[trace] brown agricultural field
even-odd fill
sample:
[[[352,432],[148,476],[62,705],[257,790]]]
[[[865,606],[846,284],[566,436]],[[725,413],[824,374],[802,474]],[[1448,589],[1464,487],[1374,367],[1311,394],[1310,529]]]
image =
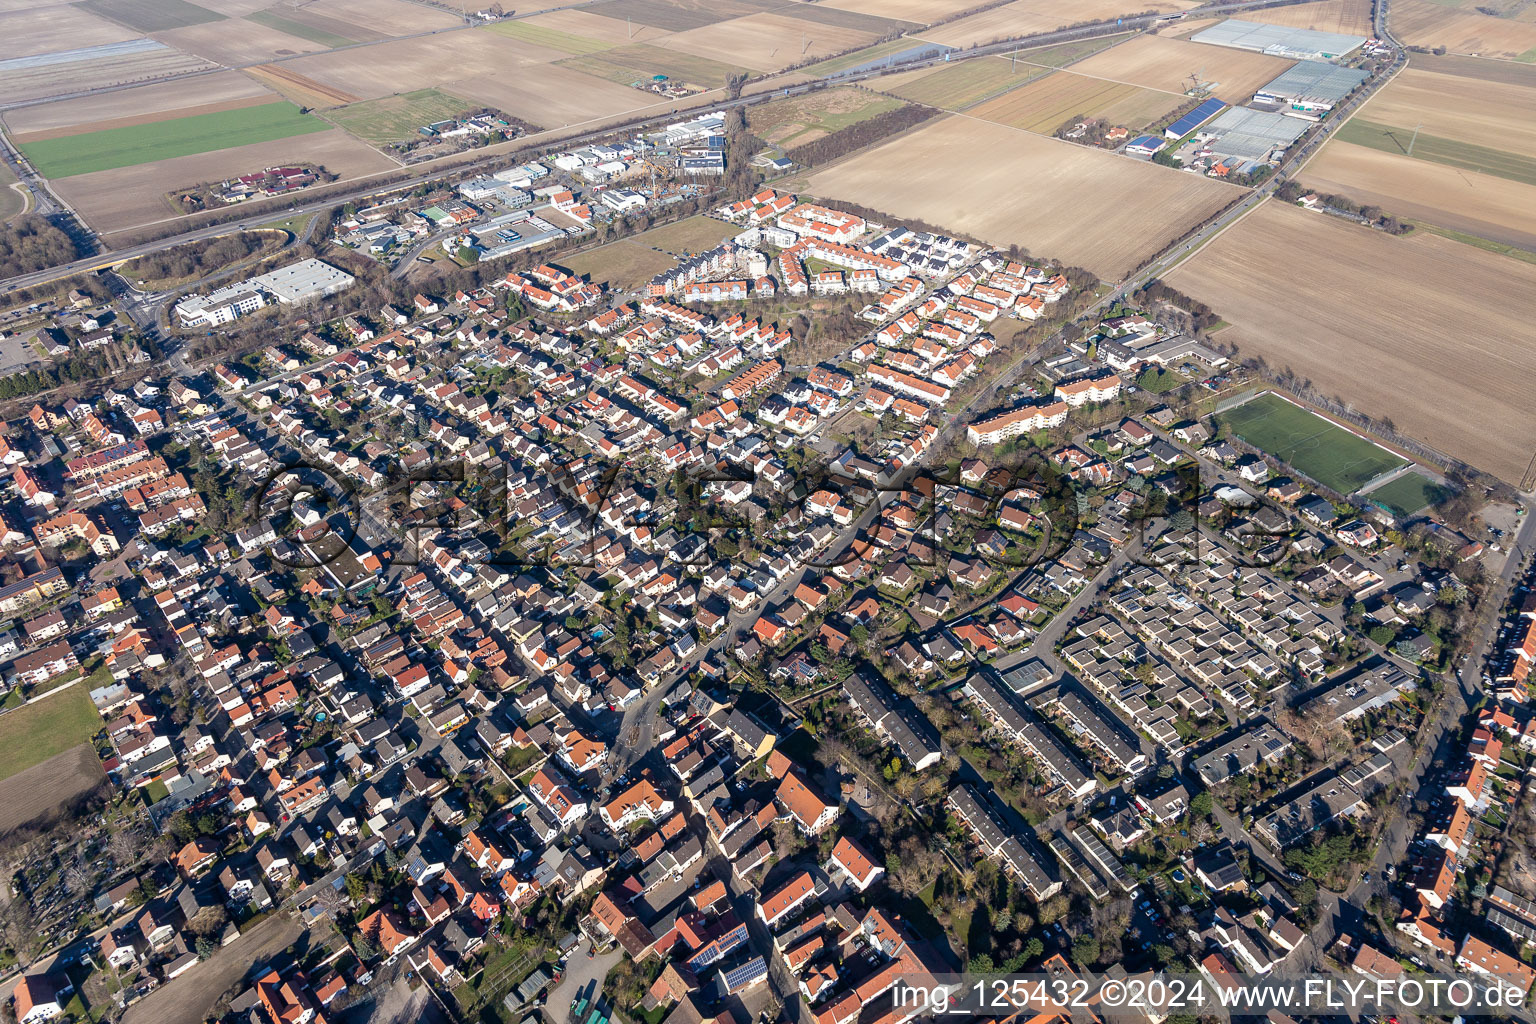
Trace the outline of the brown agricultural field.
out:
[[[829,0],[824,0],[824,6],[887,18],[907,21],[924,25],[939,21],[985,5],[986,0]]]
[[[139,34],[74,6],[54,7],[42,7],[0,14],[0,37],[6,40],[4,59],[15,58],[83,48],[135,39]]]
[[[366,29],[377,30],[383,35],[398,36],[457,27],[464,24],[456,12],[406,0],[306,0],[295,7],[287,0],[273,4],[269,1],[266,7],[282,17],[305,23],[312,23],[324,30],[327,23],[333,22],[348,26],[344,35]],[[519,13],[536,8],[517,5]]]
[[[1060,70],[1043,79],[1011,91],[970,109],[970,115],[1013,127],[1049,135],[1076,115],[1101,116],[1137,130],[1183,103],[1184,97],[1076,74]]]
[[[249,14],[272,6],[272,0],[204,0],[198,5],[208,10],[232,18],[244,17]]]
[[[1410,222],[1418,220],[1523,248],[1536,249],[1536,186],[1512,180],[1335,140],[1314,157],[1297,176],[1308,187],[1347,195],[1362,203],[1374,204]]]
[[[626,24],[623,20],[592,13],[586,10],[570,9],[546,12],[523,20],[528,24],[580,37],[618,45],[634,42],[656,43],[669,33],[649,25],[637,23]]]
[[[1206,303],[1233,326],[1222,334],[1245,356],[1261,356],[1273,366],[1290,368],[1327,394],[1337,394],[1371,416],[1390,417],[1399,430],[1504,479],[1518,484],[1532,459],[1530,439],[1536,436],[1536,365],[1528,356],[1529,325],[1536,319],[1536,267],[1424,233],[1399,238],[1270,201],[1230,228],[1188,262],[1166,275],[1169,284]],[[1305,265],[1305,274],[1285,272]]]
[[[78,175],[53,182],[53,187],[97,231],[110,234],[173,218],[176,214],[163,196],[166,190],[274,165],[301,162],[319,165],[345,179],[393,168],[398,164],[338,129],[133,166]]]
[[[441,86],[461,95],[445,83],[445,78],[514,77],[530,68],[567,56],[561,52],[528,44],[492,32],[463,31],[395,40],[367,46],[307,56],[283,62],[280,67],[365,99]]]
[[[797,3],[773,9],[778,14],[818,24],[857,29],[883,36],[895,32],[908,32],[924,27],[917,23],[837,9],[821,3]]]
[[[1536,153],[1536,80],[1530,87],[1478,80],[1418,70],[1412,66],[1402,72],[1358,110],[1360,119],[1410,130],[1421,124],[1423,133],[1512,153]]]
[[[1508,18],[1494,17],[1425,0],[1396,0],[1392,7],[1392,31],[1404,43],[1429,48],[1444,47],[1455,53],[1502,58],[1516,58],[1536,48],[1536,23]]]
[[[1491,60],[1451,54],[1439,55],[1414,53],[1411,60],[1411,67],[1415,70],[1530,88],[1536,88],[1536,64]]]
[[[963,116],[951,116],[813,174],[806,190],[819,196],[856,202],[896,217],[909,217],[1001,245],[1017,244],[1044,257],[1084,266],[1107,280],[1120,279],[1197,223],[1239,197],[1239,190],[1212,180]]]
[[[342,105],[361,101],[362,97],[320,82],[301,74],[284,64],[276,64],[245,69],[246,73],[300,106],[319,108]]]
[[[155,34],[157,39],[227,67],[268,61],[274,58],[322,52],[328,48],[324,45],[247,20],[232,26],[227,20],[171,30]]]
[[[124,89],[105,94],[13,109],[3,114],[7,127],[17,134],[87,130],[127,123],[126,119],[160,119],[272,101],[275,97],[264,87],[238,72],[227,71],[197,77],[195,91],[186,82],[169,82]],[[189,101],[197,106],[189,109]]]
[[[1247,97],[1296,62],[1235,49],[1158,36],[1141,36],[1071,66],[1074,72],[1180,94],[1187,88],[1189,75],[1204,69],[1203,80],[1217,82],[1215,94],[1225,97]]]
[[[666,48],[739,65],[757,71],[772,71],[833,56],[875,42],[876,33],[849,28],[825,25],[763,12],[675,34],[661,44]]]
[[[1068,5],[1049,0],[1017,0],[1011,3],[960,19],[921,33],[923,39],[956,47],[963,47],[1049,31],[1081,22],[1097,21],[1143,11],[1175,12],[1198,6],[1191,0],[1084,0]]]
[[[752,3],[735,0],[602,0],[588,5],[584,9],[594,14],[612,18],[618,21],[650,26],[668,32],[682,32],[712,24],[727,19],[758,13],[763,8]],[[551,3],[547,6],[565,6],[565,3]]]
[[[58,808],[84,794],[105,780],[102,764],[91,744],[84,742],[0,781],[0,835]]]
[[[41,100],[137,83],[146,83],[200,71],[214,70],[216,66],[201,58],[172,48],[110,57],[99,57],[48,66],[0,71],[0,96],[11,102]]]
[[[1355,35],[1374,35],[1370,0],[1319,0],[1311,3],[1244,11],[1241,16],[1244,20],[1321,31]]]
[[[455,94],[504,111],[547,129],[557,129],[644,108],[670,109],[676,102],[557,65],[545,65],[489,76],[451,81],[443,86]]]

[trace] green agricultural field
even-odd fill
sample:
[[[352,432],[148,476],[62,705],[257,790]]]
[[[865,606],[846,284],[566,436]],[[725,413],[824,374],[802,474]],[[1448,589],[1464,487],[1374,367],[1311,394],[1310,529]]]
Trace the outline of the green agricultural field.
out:
[[[27,143],[21,147],[41,174],[52,179],[129,166],[328,130],[330,126],[285,100],[211,114],[204,114]]]
[[[1386,506],[1400,516],[1410,516],[1433,504],[1441,502],[1449,491],[1443,486],[1435,483],[1419,473],[1407,473],[1369,492],[1365,497]]]
[[[139,32],[150,33],[224,20],[226,16],[184,0],[85,0],[77,5],[82,9],[125,25]]]
[[[1356,117],[1337,130],[1336,139],[1398,155],[1408,155],[1411,145],[1413,158],[1492,175],[1536,186],[1536,158],[1430,135],[1421,131],[1415,140],[1414,129],[1381,124]]]
[[[436,89],[427,89],[345,105],[325,111],[325,117],[358,138],[371,144],[383,146],[413,138],[422,126],[456,117],[473,108],[473,104]]]
[[[1347,495],[1381,474],[1406,465],[1407,461],[1380,446],[1272,393],[1266,393],[1217,415],[1216,419],[1232,433],[1250,445],[1285,462],[1298,472],[1337,492]]]
[[[535,24],[525,20],[499,21],[487,26],[486,30],[515,39],[574,55],[586,55],[613,48],[616,44],[586,37]]]
[[[980,57],[956,63],[947,64],[932,73],[891,90],[892,94],[908,100],[948,110],[960,110],[1046,75],[1049,70],[1021,61],[1015,62],[1003,57]]]
[[[268,11],[257,11],[245,16],[247,20],[327,47],[334,48],[351,45],[359,41],[323,30],[296,20],[286,18]]]
[[[1130,39],[1129,33],[1108,36],[1099,36],[1028,50],[1019,50],[1016,54],[1018,61],[1054,68],[1062,68]]]
[[[659,74],[691,84],[713,88],[723,87],[729,75],[743,73],[745,69],[708,58],[665,49],[641,43],[606,50],[599,54],[589,54],[565,59],[556,63],[624,85],[651,79],[655,75]]]
[[[882,57],[923,46],[922,41],[909,38],[898,38],[882,42],[861,50],[839,56],[814,64],[803,70],[807,73],[816,76],[825,76],[830,74],[877,60]]]
[[[87,688],[82,682],[33,704],[14,709],[0,716],[0,781],[87,741],[102,727],[102,719],[90,699]]]

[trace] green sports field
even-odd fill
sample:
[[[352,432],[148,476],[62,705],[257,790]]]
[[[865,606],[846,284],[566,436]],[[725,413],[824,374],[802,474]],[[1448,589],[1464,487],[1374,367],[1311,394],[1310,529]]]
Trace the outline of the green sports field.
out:
[[[43,176],[52,179],[129,166],[328,130],[330,126],[285,100],[261,105],[25,143],[21,148]]]
[[[1217,415],[1216,419],[1246,443],[1285,462],[1301,474],[1339,493],[1348,495],[1379,475],[1407,464],[1407,460],[1323,418],[1272,393],[1266,393]]]

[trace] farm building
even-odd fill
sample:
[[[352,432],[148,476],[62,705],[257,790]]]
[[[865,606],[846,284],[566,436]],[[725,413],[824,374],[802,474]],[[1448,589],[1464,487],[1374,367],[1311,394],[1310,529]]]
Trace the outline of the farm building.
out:
[[[1276,57],[1299,60],[1325,59],[1346,56],[1366,43],[1366,37],[1229,19],[1190,37],[1192,41],[1253,51]]]
[[[1232,157],[1248,161],[1260,161],[1268,159],[1274,152],[1286,150],[1306,129],[1306,122],[1275,112],[1234,106],[1205,127],[1201,133],[1205,141],[1204,149],[1216,157]]]
[[[1128,143],[1125,149],[1125,154],[1135,156],[1150,157],[1165,147],[1167,142],[1152,135],[1144,135]]]
[[[1276,105],[1312,119],[1330,110],[1358,87],[1369,75],[1364,71],[1320,61],[1302,61],[1286,71],[1254,94],[1255,103]]]
[[[1201,102],[1196,108],[1169,124],[1164,131],[1165,137],[1171,140],[1180,139],[1189,134],[1221,111],[1227,105],[1222,101],[1213,97]]]

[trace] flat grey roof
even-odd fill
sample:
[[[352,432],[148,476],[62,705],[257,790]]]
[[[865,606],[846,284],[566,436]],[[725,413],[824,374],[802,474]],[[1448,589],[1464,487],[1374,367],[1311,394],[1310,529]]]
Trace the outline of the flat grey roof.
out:
[[[1275,112],[1235,107],[1225,112],[1205,127],[1211,138],[1206,144],[1215,155],[1236,157],[1249,160],[1259,160],[1275,147],[1287,147],[1303,134],[1309,125],[1306,121]]]
[[[1257,92],[1257,96],[1271,96],[1285,100],[1308,99],[1335,103],[1343,99],[1369,76],[1365,71],[1321,61],[1306,60],[1298,63],[1278,76]]]
[[[1302,59],[1319,56],[1343,56],[1364,45],[1365,37],[1230,19],[1191,36],[1192,41],[1250,50],[1274,56]]]
[[[353,276],[317,259],[305,259],[251,279],[247,283],[270,291],[284,302],[299,302],[313,297],[334,293],[351,285],[356,281]]]

